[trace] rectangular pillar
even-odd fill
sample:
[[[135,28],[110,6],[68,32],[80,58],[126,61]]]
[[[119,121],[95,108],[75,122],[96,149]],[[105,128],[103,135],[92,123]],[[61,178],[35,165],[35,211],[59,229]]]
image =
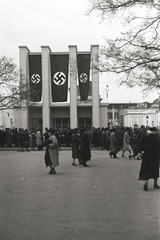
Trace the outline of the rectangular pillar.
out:
[[[99,115],[100,117],[99,106],[99,73],[99,69],[98,71],[99,63],[99,53],[98,55],[99,50],[99,46],[97,45],[93,45],[91,46],[91,50],[92,68],[92,127],[98,128],[99,126],[100,128],[100,122]]]
[[[42,129],[44,133],[45,131],[45,127],[50,128],[50,93],[51,76],[50,65],[50,53],[51,51],[49,47],[47,46],[41,46],[42,52],[42,91],[43,95],[42,100],[43,103],[42,108]]]
[[[69,58],[70,82],[70,128],[72,129],[76,128],[78,124],[77,123],[77,47],[73,45],[72,45],[70,46],[69,47]]]
[[[20,67],[20,84],[21,84],[27,87],[25,88],[29,90],[29,64],[28,55],[30,51],[29,50],[26,46],[20,46],[19,49],[19,55],[20,63],[19,61]],[[27,129],[29,129],[29,117],[28,104],[27,100],[23,100],[22,104],[23,106],[23,108],[19,110],[15,110],[15,111],[19,111],[19,114],[18,114],[20,119],[19,120],[20,125],[15,127]],[[15,120],[15,126],[16,124],[16,118]]]

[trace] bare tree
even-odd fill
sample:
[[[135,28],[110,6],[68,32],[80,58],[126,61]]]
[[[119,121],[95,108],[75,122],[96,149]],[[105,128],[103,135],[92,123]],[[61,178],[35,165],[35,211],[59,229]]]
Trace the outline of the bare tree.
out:
[[[125,84],[130,87],[139,86],[141,87],[144,93],[155,89],[160,90],[160,20],[160,0],[90,0],[90,8],[88,12],[90,14],[94,11],[98,12],[100,17],[103,19],[108,18],[112,21],[117,20],[123,24],[123,31],[114,39],[106,39],[106,46],[103,46],[100,52],[101,53],[100,66],[100,71],[105,72],[112,72],[118,74],[118,78],[121,84]]]
[[[25,100],[29,99],[30,93],[28,89],[27,85],[20,83],[20,73],[18,70],[17,65],[13,63],[13,59],[3,56],[1,57],[0,58],[0,110],[11,109],[14,107],[23,108],[25,107],[23,100]]]

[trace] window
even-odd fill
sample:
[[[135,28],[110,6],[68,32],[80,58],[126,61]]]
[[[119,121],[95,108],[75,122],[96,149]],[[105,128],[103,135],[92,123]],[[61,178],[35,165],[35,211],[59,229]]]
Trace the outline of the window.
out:
[[[70,119],[68,118],[53,118],[53,128],[56,129],[61,128],[62,129],[71,127],[70,126]]]
[[[78,126],[81,130],[82,129],[85,127],[91,129],[92,127],[91,118],[79,118],[78,121]]]
[[[42,131],[42,118],[31,118],[31,128],[33,128],[33,126],[36,130],[41,129]]]

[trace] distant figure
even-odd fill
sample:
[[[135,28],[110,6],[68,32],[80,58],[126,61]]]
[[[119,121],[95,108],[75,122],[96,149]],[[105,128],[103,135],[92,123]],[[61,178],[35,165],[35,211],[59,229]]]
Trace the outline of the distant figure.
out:
[[[49,138],[46,141],[47,149],[46,147],[45,156],[45,163],[47,168],[49,165],[50,169],[49,174],[54,174],[56,173],[55,169],[58,165],[59,167],[59,150],[58,141],[54,133],[54,130],[53,129],[49,129],[48,134],[49,134]]]
[[[81,160],[84,167],[90,167],[87,165],[87,161],[91,160],[91,156],[90,145],[90,140],[87,129],[84,128],[82,131],[81,136],[81,151],[80,149],[81,153],[80,152],[81,156]]]
[[[110,153],[109,154],[111,158],[113,157],[114,158],[118,158],[117,155],[117,154],[119,150],[119,144],[116,134],[116,128],[114,128],[111,130],[110,139]]]
[[[31,150],[35,150],[37,144],[36,143],[36,133],[35,129],[33,129],[30,134],[30,138]]]
[[[18,135],[18,152],[21,151],[23,152],[24,150],[23,151],[24,138],[24,134],[23,129],[19,128]]]
[[[47,139],[49,138],[48,130],[47,126],[45,129],[44,136],[44,146],[46,146]]]
[[[81,141],[80,134],[78,128],[75,128],[73,133],[72,134],[71,138],[72,144],[72,160],[73,158],[72,166],[77,166],[76,162],[75,164],[75,159],[78,159],[80,165],[80,139]]]
[[[130,160],[131,158],[133,155],[133,154],[130,141],[130,134],[129,136],[130,129],[128,128],[126,128],[126,130],[124,134],[123,141],[123,148],[122,157],[125,157],[124,153],[126,152],[124,151],[128,151],[130,155],[129,156]]]
[[[36,137],[37,137],[36,141],[38,148],[38,150],[43,150],[43,136],[41,131],[40,128],[37,132]]]
[[[29,140],[30,142],[29,134],[27,129],[26,128],[23,134],[23,147],[26,148],[27,151],[29,151],[29,148],[28,150],[29,146]]]

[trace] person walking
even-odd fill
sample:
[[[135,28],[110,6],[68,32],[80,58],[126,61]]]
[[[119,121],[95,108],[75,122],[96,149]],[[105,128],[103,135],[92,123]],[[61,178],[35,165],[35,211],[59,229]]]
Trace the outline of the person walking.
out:
[[[36,137],[36,141],[38,148],[38,150],[43,150],[43,136],[41,131],[40,128],[37,132]]]
[[[125,157],[124,153],[126,152],[124,151],[128,151],[130,155],[129,154],[129,158],[130,160],[132,156],[133,158],[133,154],[130,141],[130,128],[126,128],[126,130],[124,134],[123,141],[123,148],[122,157]]]
[[[145,181],[144,184],[144,191],[148,191],[148,180],[150,179],[154,179],[154,186],[153,184],[154,189],[160,189],[160,188],[157,183],[159,176],[159,134],[157,134],[156,129],[154,126],[153,128],[149,128],[149,129],[147,132],[147,136],[145,136],[142,140],[141,145],[140,143],[140,148],[143,154],[142,156],[142,160],[140,169],[139,174],[139,179],[137,180],[141,180]]]
[[[82,131],[81,136],[81,149],[80,147],[81,151],[80,149],[81,160],[84,167],[90,167],[87,165],[87,161],[91,160],[90,142],[90,140],[87,129],[84,128]]]
[[[117,154],[119,150],[119,143],[117,139],[116,132],[116,128],[112,128],[110,136],[110,150],[109,154],[111,158],[113,157],[114,158],[118,158],[117,155]]]
[[[106,147],[106,130],[107,129],[103,128],[101,130],[101,150],[104,150]]]
[[[72,134],[71,138],[72,142],[72,160],[73,158],[72,166],[77,166],[76,162],[75,164],[75,159],[78,159],[80,165],[80,134],[78,128],[75,128],[73,133]]]
[[[31,150],[35,150],[36,146],[37,146],[36,141],[36,130],[34,129],[32,129],[30,134],[30,138]]]
[[[108,152],[110,148],[110,133],[109,128],[106,128],[106,148]]]
[[[24,151],[23,147],[24,143],[24,134],[23,129],[19,128],[18,135],[18,150],[16,151],[20,152],[19,151],[23,152]]]
[[[30,139],[29,134],[27,129],[24,130],[23,139],[23,147],[27,149],[25,150],[28,151],[30,150],[28,149],[30,144],[29,145]]]
[[[45,157],[45,163],[47,168],[49,165],[50,169],[49,174],[54,174],[56,173],[55,169],[58,165],[59,167],[59,150],[58,141],[56,137],[53,129],[49,129],[48,132],[49,137],[46,141],[46,144],[47,148],[46,146]]]
[[[140,155],[139,143],[138,138],[138,134],[134,133],[133,136],[132,143],[133,157],[134,158],[138,160],[141,160]]]
[[[43,135],[44,135],[44,145],[46,148],[46,143],[48,138],[49,138],[48,132],[48,128],[46,127],[45,126],[45,131]]]
[[[6,131],[6,141],[7,147],[12,147],[11,141],[12,137],[12,133],[10,128],[7,128]]]

